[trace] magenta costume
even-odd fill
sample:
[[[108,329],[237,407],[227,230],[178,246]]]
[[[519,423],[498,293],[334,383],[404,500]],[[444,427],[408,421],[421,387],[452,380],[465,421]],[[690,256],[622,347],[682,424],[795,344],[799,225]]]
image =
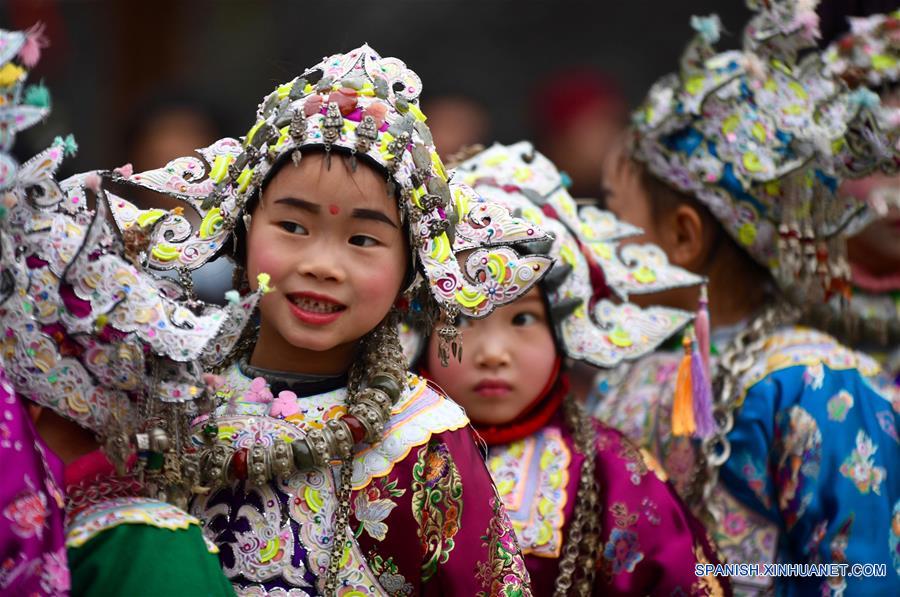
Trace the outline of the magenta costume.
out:
[[[637,448],[617,431],[599,423],[595,424],[597,456],[595,474],[600,489],[601,547],[593,595],[722,595],[728,592],[717,577],[695,577],[695,564],[718,563],[716,552],[702,525],[684,507],[653,457]],[[490,447],[488,464],[518,536],[535,595],[552,595],[557,579],[560,559],[575,508],[575,498],[584,456],[575,450],[572,434],[558,415],[536,432],[518,441]]]
[[[44,444],[36,432],[24,404],[17,397],[0,369],[0,460],[3,464],[3,481],[0,485],[0,594],[25,595],[68,595],[70,581],[66,560],[64,529],[64,497],[62,491],[62,463]]]
[[[415,376],[410,376],[402,398],[394,408],[384,431],[384,440],[360,452],[353,461],[351,511],[347,534],[351,540],[338,575],[339,594],[440,595],[527,595],[527,574],[510,525],[467,426],[469,422],[461,408]],[[293,589],[299,594],[319,595],[334,538],[332,518],[337,506],[336,479],[324,468],[273,479],[262,486],[239,480],[195,498],[190,511],[203,521],[205,536],[219,547],[222,566],[238,595],[284,595]],[[218,394],[228,402],[217,418],[219,438],[239,447],[268,444],[278,437],[300,438],[304,426],[316,427],[342,415],[346,408],[346,387],[307,396],[282,390],[275,399],[269,383],[262,376],[250,380],[237,364],[230,369]]]

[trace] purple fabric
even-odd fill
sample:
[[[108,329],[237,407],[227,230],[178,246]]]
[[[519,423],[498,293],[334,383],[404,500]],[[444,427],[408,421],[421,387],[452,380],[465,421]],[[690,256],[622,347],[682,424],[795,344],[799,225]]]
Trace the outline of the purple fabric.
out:
[[[66,559],[64,525],[64,498],[62,490],[62,463],[43,443],[36,431],[24,403],[17,397],[0,367],[0,460],[3,464],[0,485],[0,595],[68,595],[70,582]]]
[[[669,483],[660,479],[661,469],[649,455],[644,454],[619,432],[597,422],[597,459],[595,471],[601,497],[601,546],[593,595],[731,595],[731,588],[727,578],[697,577],[694,572],[696,563],[720,563],[716,550],[708,538],[705,528],[688,510]],[[553,595],[559,572],[559,559],[525,553],[525,562],[531,578],[533,595]],[[573,517],[583,455],[575,450],[572,435],[559,416],[547,426],[558,429],[571,454],[567,491],[568,499],[564,509],[566,535]]]

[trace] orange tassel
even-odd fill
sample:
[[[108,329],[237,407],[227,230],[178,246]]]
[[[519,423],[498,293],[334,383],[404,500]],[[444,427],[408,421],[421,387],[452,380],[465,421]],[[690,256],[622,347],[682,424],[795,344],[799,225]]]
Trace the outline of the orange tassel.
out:
[[[691,368],[692,339],[693,331],[688,329],[683,337],[684,355],[679,365],[677,373],[672,414],[672,435],[677,436],[691,436],[696,429],[693,408],[693,398]]]

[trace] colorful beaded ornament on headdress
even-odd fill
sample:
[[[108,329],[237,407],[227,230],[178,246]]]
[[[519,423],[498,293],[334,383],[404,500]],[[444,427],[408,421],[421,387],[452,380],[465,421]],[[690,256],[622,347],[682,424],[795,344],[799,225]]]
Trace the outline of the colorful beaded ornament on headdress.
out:
[[[854,88],[860,85],[875,87],[887,84],[895,86],[900,78],[900,9],[888,14],[873,15],[865,18],[849,17],[850,32],[835,42],[829,45],[823,53],[823,59],[828,73],[841,78]]]
[[[619,245],[619,240],[640,234],[640,230],[617,220],[612,214],[590,207],[578,208],[566,189],[560,174],[554,165],[527,141],[507,146],[496,144],[459,165],[456,174],[492,203],[479,209],[489,212],[490,206],[501,206],[550,232],[554,237],[549,247],[537,247],[557,259],[543,283],[549,301],[551,317],[566,355],[602,367],[612,367],[623,361],[637,358],[651,351],[690,321],[691,313],[663,307],[641,308],[626,301],[630,295],[701,284],[702,278],[669,264],[663,252],[654,245]],[[466,246],[462,235],[457,235],[457,250]],[[616,295],[617,301],[611,300],[607,289]]]
[[[28,70],[37,62],[41,48],[45,43],[42,36],[42,26],[37,26],[26,32],[0,30],[0,191],[13,185],[18,165],[9,153],[13,146],[16,134],[42,120],[49,112],[49,94],[42,85],[25,86]]]
[[[216,365],[230,352],[260,295],[255,293],[224,308],[188,300],[185,290],[172,280],[159,280],[138,267],[106,220],[106,201],[97,173],[88,173],[57,183],[56,171],[64,156],[74,148],[74,141],[58,139],[53,145],[17,168],[11,181],[0,193],[4,210],[0,217],[0,270],[3,280],[0,298],[0,354],[4,368],[17,393],[93,432],[104,442],[108,456],[122,470],[129,456],[136,450],[152,485],[172,499],[184,500],[199,477],[196,458],[188,448],[188,413],[198,410],[192,404],[208,395],[202,367]],[[96,195],[96,212],[88,210],[88,194]],[[14,112],[17,106],[8,104],[4,108]]]
[[[408,220],[411,243],[426,286],[438,305],[448,312],[483,318],[496,306],[509,302],[527,291],[546,271],[551,262],[543,256],[521,256],[505,245],[542,238],[542,231],[507,216],[486,223],[488,235],[480,250],[463,258],[453,251],[453,235],[467,227],[468,213],[455,211],[453,205],[477,205],[481,200],[465,187],[449,182],[418,104],[422,81],[397,58],[384,58],[366,45],[345,54],[334,54],[266,96],[258,108],[256,121],[243,140],[224,139],[198,152],[199,157],[180,158],[160,169],[124,177],[120,180],[183,199],[202,215],[202,223],[195,233],[186,218],[170,216],[153,223],[148,264],[157,269],[196,268],[219,254],[228,241],[246,203],[257,193],[273,165],[286,154],[301,160],[301,150],[318,148],[327,152],[338,150],[369,161],[388,173],[389,183],[399,188],[401,216]],[[148,215],[125,201],[111,207],[121,229]]]
[[[802,296],[819,285],[829,292],[846,292],[849,272],[839,234],[862,208],[861,203],[835,195],[841,176],[862,176],[877,168],[889,170],[898,168],[897,130],[885,132],[883,127],[891,125],[876,96],[864,88],[852,92],[840,81],[826,74],[817,53],[798,63],[797,51],[812,46],[819,29],[813,2],[752,0],[747,3],[756,13],[744,30],[744,50],[716,54],[713,45],[719,37],[718,17],[693,18],[692,24],[698,32],[682,56],[680,73],[667,75],[653,86],[644,105],[633,115],[632,153],[663,181],[705,203],[733,237],[756,260],[770,269],[783,289],[796,289]]]

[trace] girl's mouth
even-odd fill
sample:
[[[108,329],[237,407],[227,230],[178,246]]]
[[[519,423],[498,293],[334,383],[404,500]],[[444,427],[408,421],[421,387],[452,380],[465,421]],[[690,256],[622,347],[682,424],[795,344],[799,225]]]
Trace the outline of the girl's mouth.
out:
[[[327,296],[304,292],[286,295],[291,311],[301,322],[312,325],[325,325],[334,321],[346,310],[346,306]]]
[[[511,392],[513,388],[508,382],[498,379],[486,379],[478,383],[474,389],[476,393],[484,397],[501,397],[505,396]]]

